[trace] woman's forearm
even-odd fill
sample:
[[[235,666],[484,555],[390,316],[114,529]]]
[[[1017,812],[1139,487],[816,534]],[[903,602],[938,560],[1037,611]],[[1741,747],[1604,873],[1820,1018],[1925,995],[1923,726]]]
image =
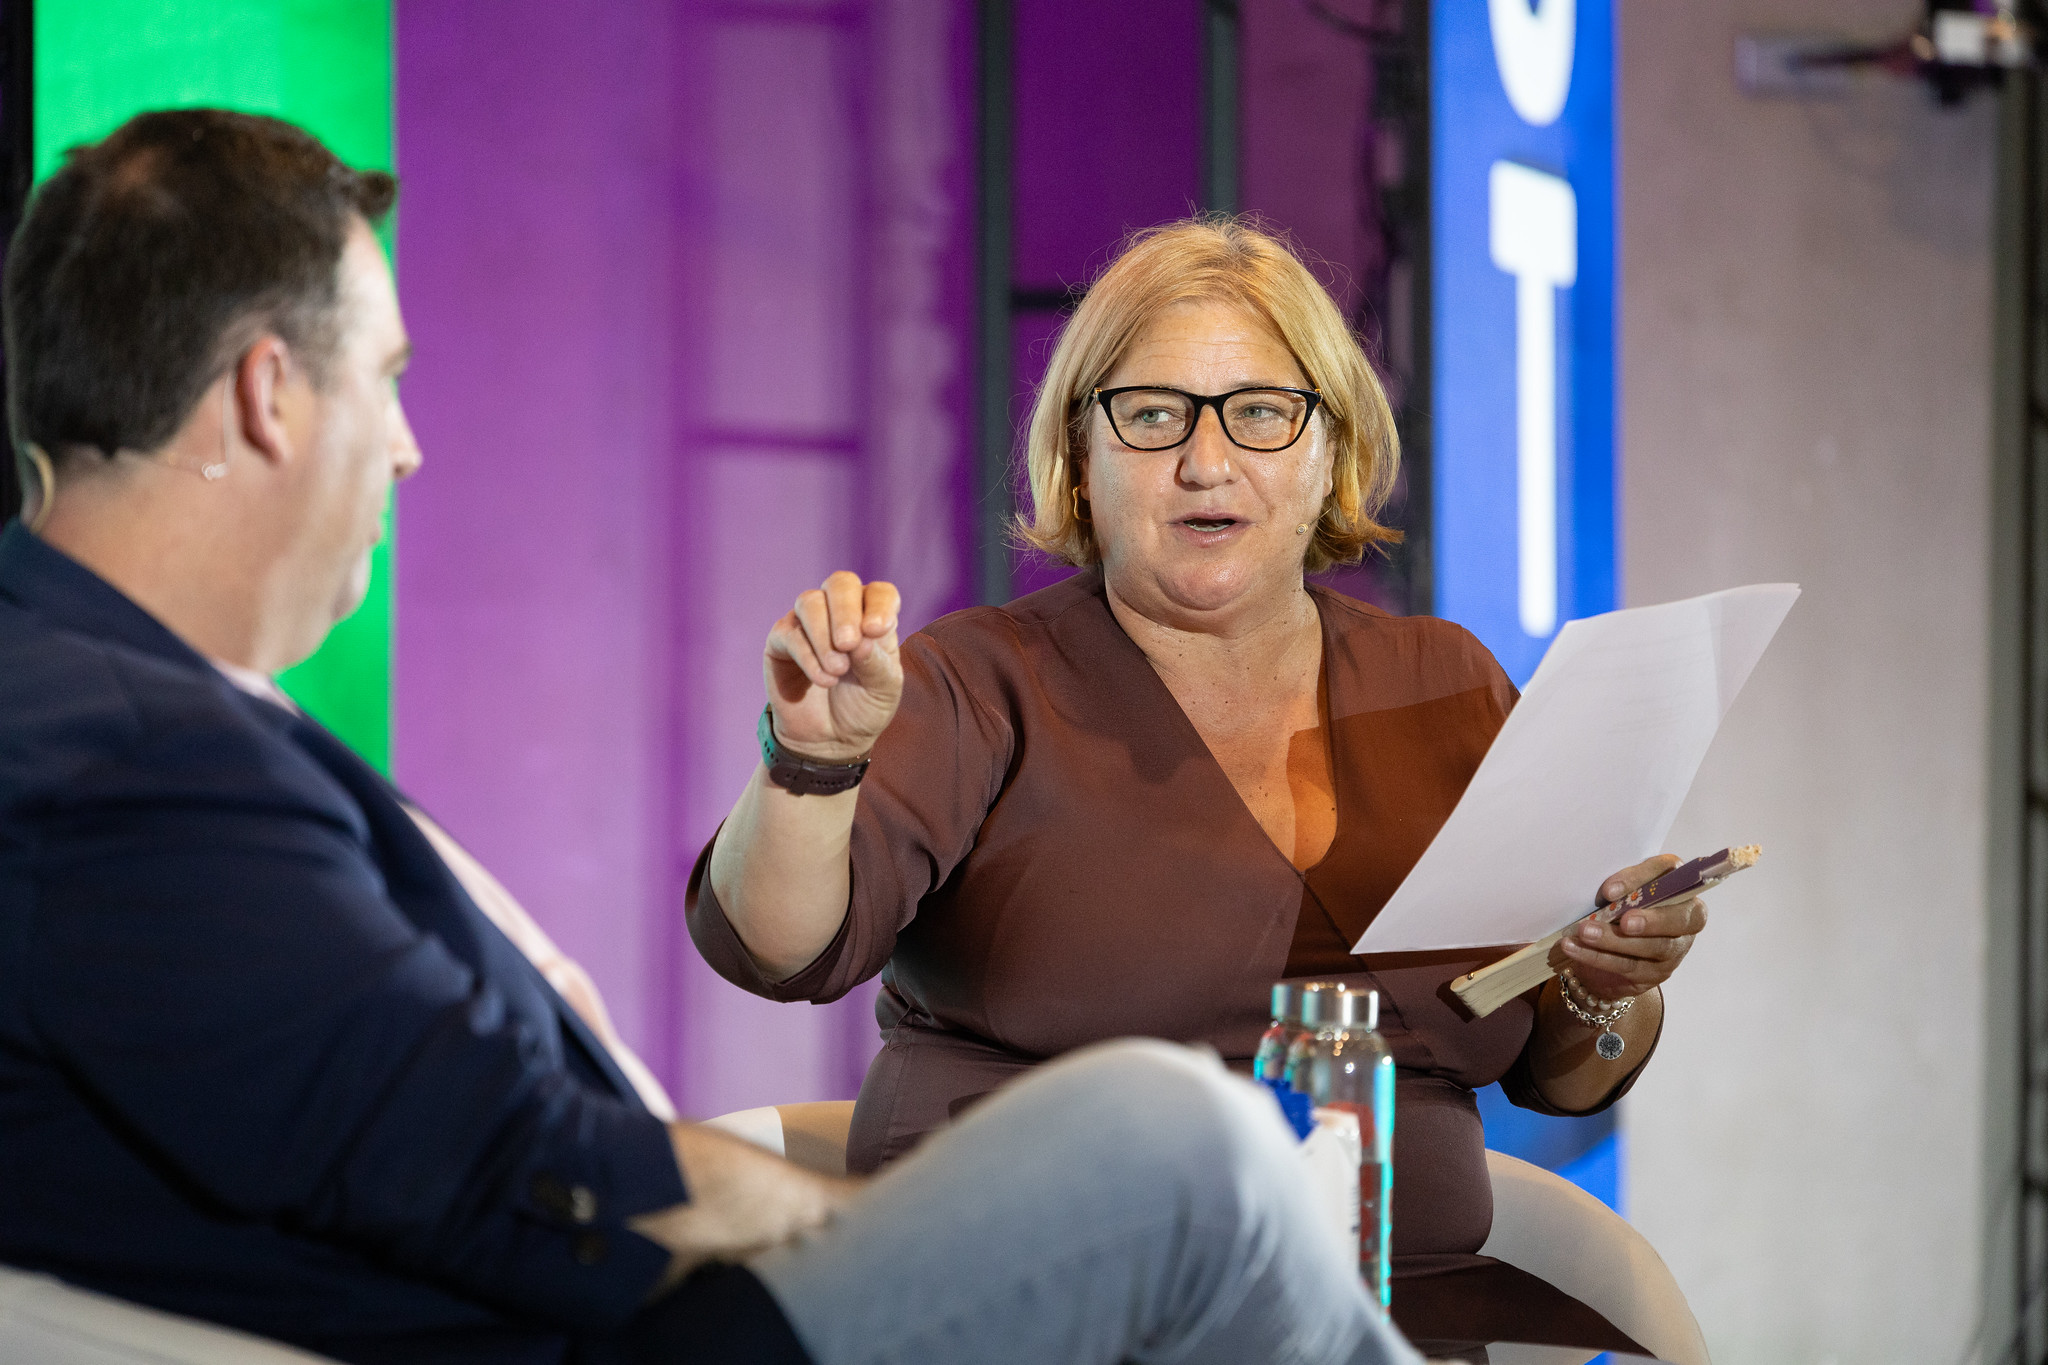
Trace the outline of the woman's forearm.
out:
[[[1663,1007],[1661,989],[1649,989],[1611,1028],[1624,1039],[1624,1051],[1613,1062],[1599,1057],[1594,1045],[1598,1031],[1573,1017],[1561,999],[1562,983],[1554,978],[1543,987],[1538,999],[1535,1026],[1528,1046],[1531,1076],[1544,1099],[1563,1111],[1578,1112],[1594,1109],[1639,1066],[1658,1035]]]
[[[796,795],[769,782],[765,766],[758,765],[715,840],[708,874],[713,892],[745,948],[770,980],[785,981],[816,959],[836,937],[848,910],[850,837],[859,788],[832,795]]]
[[[816,959],[835,939],[849,909],[850,835],[858,799],[858,787],[830,795],[793,793],[768,781],[768,769],[759,763],[715,841],[708,871],[711,889],[747,951],[770,981],[786,981]],[[824,764],[847,764],[870,753],[900,704],[904,682],[897,631],[900,596],[894,586],[840,571],[804,594],[770,631],[763,652],[763,677],[770,708],[764,719],[787,749]]]

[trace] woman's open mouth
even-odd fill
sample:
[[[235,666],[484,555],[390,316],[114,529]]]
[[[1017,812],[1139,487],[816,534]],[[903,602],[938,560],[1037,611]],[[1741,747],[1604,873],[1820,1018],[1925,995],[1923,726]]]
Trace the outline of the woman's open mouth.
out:
[[[1198,532],[1207,533],[1226,530],[1238,524],[1237,519],[1228,517],[1190,517],[1182,519],[1182,524]]]

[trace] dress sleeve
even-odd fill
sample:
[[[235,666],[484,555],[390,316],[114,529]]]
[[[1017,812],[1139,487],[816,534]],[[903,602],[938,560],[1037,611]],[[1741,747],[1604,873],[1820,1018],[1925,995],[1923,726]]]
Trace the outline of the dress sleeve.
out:
[[[1665,1022],[1660,1014],[1657,1034],[1643,1050],[1634,1067],[1594,1106],[1581,1110],[1567,1110],[1556,1107],[1543,1097],[1534,1079],[1528,1042],[1500,1082],[1505,1095],[1516,1106],[1542,1114],[1563,1117],[1583,1117],[1600,1113],[1611,1107],[1630,1091],[1654,1054]]]
[[[879,742],[859,793],[851,841],[851,883],[848,909],[837,936],[816,959],[787,980],[770,981],[741,943],[709,882],[710,843],[701,852],[688,883],[685,914],[692,938],[705,960],[725,979],[752,993],[776,1000],[828,1003],[880,972],[923,899],[941,886],[965,858],[1005,781],[1014,749],[1014,726],[991,700],[1002,688],[992,669],[970,670],[922,631],[903,644],[905,683],[902,704]]]

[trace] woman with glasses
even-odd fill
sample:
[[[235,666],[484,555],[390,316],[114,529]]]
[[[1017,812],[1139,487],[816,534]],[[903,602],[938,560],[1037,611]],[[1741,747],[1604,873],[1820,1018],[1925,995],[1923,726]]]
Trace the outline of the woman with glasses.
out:
[[[1517,1103],[1549,1113],[1594,1113],[1624,1094],[1657,1043],[1665,980],[1705,921],[1697,901],[1649,912],[1570,946],[1581,1006],[1629,998],[1619,1057],[1602,1056],[1555,981],[1478,1021],[1457,1009],[1445,983],[1497,953],[1352,957],[1354,943],[1449,815],[1517,695],[1491,655],[1460,627],[1432,618],[1398,618],[1309,582],[1306,576],[1398,538],[1375,519],[1396,478],[1392,414],[1372,369],[1326,292],[1282,243],[1236,221],[1192,221],[1143,234],[1096,281],[1059,338],[1029,426],[1031,509],[1020,538],[1081,571],[1007,606],[958,612],[897,643],[895,588],[838,573],[774,625],[766,647],[763,762],[691,877],[688,915],[699,950],[727,979],[769,999],[830,1001],[879,972],[884,1041],[856,1107],[848,1164],[875,1170],[1028,1067],[1088,1043],[1129,1034],[1208,1044],[1238,1065],[1252,1056],[1276,978],[1324,978],[1376,989],[1399,1072],[1395,1164],[1395,1320],[1417,1340],[1517,1339],[1627,1348],[1606,1320],[1532,1276],[1475,1255],[1490,1230],[1491,1198],[1474,1089],[1499,1080]],[[1616,874],[1603,891],[1617,896],[1673,864],[1665,857]]]

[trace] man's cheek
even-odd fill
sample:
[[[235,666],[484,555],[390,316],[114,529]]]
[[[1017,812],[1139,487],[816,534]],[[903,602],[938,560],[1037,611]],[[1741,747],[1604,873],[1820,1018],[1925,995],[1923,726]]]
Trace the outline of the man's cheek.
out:
[[[341,594],[334,605],[333,616],[335,623],[347,618],[361,605],[367,596],[371,572],[372,551],[366,549],[353,563],[351,570],[342,586]]]

